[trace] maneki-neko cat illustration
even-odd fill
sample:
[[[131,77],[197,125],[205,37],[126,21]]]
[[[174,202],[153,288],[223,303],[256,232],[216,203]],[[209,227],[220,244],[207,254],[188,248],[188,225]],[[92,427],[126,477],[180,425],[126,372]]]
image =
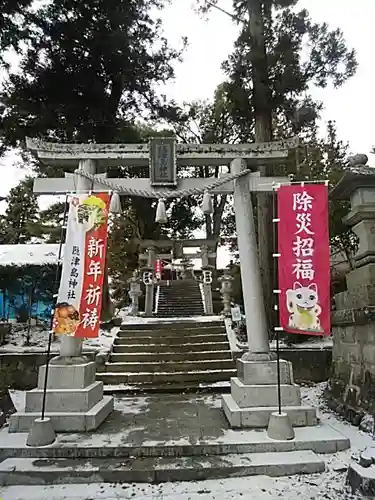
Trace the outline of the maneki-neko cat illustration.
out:
[[[314,283],[307,286],[302,286],[299,282],[295,282],[292,289],[288,289],[286,292],[287,307],[289,314],[289,328],[302,331],[313,331],[318,332],[322,331],[319,318],[322,310],[319,304],[318,289],[317,285]]]

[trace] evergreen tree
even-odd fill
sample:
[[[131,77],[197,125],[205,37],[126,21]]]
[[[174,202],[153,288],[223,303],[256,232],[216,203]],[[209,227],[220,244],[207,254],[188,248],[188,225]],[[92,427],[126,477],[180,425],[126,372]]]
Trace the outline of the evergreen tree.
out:
[[[164,83],[173,76],[172,63],[180,56],[180,52],[170,48],[161,33],[161,21],[152,17],[151,10],[163,7],[167,0],[119,0],[115,2],[104,0],[54,0],[47,3],[37,3],[27,17],[28,29],[20,34],[24,49],[21,53],[20,71],[9,71],[1,96],[3,112],[1,128],[5,141],[12,146],[23,141],[25,136],[40,136],[54,140],[70,142],[100,142],[131,141],[131,131],[128,126],[140,112],[146,109],[155,112],[161,104],[154,90],[156,84]],[[10,22],[16,23],[18,11],[12,11]],[[18,38],[13,42],[12,47],[18,46]]]
[[[60,243],[62,233],[61,229],[64,222],[64,216],[66,201],[62,202],[56,202],[51,205],[46,209],[40,211],[40,231],[43,235],[44,239],[46,243]],[[65,230],[63,233],[63,239],[65,234]]]
[[[33,178],[27,177],[23,180],[15,187],[11,189],[8,196],[6,198],[7,206],[5,214],[1,220],[1,244],[20,244],[29,243],[34,237],[38,237],[40,234],[38,220],[38,214],[39,210],[37,198],[33,191]]]
[[[316,87],[325,88],[329,83],[338,87],[354,74],[357,66],[355,52],[347,47],[341,29],[331,30],[326,23],[319,24],[314,22],[306,9],[298,9],[298,0],[232,0],[234,18],[240,27],[239,36],[235,43],[235,50],[224,63],[223,68],[227,76],[226,88],[228,103],[233,121],[240,130],[240,142],[267,141],[298,134],[302,138],[309,139],[314,131],[321,107],[321,103],[314,101],[310,94],[311,88]],[[272,235],[269,230],[272,224],[272,196],[260,192],[257,196],[259,254],[266,304],[271,310],[273,297],[272,288],[273,262],[272,255]],[[200,6],[207,9],[213,3],[202,0]],[[267,171],[263,169],[262,174],[272,175],[275,171],[271,168]],[[295,166],[288,165],[288,173],[295,173]]]
[[[28,27],[26,19],[33,1],[34,0],[0,0],[0,66],[9,67],[4,58],[7,50],[11,48],[17,52],[20,50],[20,43],[28,34]]]

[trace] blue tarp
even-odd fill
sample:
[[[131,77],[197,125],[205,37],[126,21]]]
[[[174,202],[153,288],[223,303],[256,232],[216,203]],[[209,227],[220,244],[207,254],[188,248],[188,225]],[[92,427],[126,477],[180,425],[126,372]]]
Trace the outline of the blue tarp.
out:
[[[0,292],[0,318],[4,318],[12,320],[16,319],[16,318],[19,313],[20,309],[28,310],[28,303],[29,297],[22,295],[13,295],[9,297],[6,293],[5,304],[4,303],[4,295]],[[31,308],[31,317],[36,318],[40,320],[49,320],[51,316],[52,302],[38,301],[34,301]]]

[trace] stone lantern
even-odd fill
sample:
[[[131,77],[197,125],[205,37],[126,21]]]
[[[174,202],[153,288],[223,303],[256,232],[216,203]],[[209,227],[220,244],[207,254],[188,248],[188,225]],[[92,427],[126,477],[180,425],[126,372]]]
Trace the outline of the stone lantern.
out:
[[[223,276],[218,279],[221,283],[221,287],[220,291],[222,295],[222,299],[224,308],[223,311],[223,315],[227,317],[231,315],[231,298],[232,286],[232,282],[234,278],[230,275],[229,270],[225,270]]]
[[[130,283],[130,289],[128,293],[130,298],[131,298],[131,310],[130,315],[135,316],[137,316],[139,311],[139,298],[142,294],[140,280],[137,269],[133,272],[133,276],[127,281]]]
[[[194,278],[193,267],[193,265],[190,258],[186,257],[184,257],[181,261],[182,270],[181,275],[182,279],[187,280],[185,279],[190,279]]]

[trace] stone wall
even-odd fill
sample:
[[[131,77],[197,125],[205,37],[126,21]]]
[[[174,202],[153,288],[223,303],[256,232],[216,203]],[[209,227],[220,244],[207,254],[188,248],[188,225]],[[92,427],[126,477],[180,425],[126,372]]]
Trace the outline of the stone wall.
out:
[[[301,348],[280,349],[280,358],[291,362],[293,366],[293,372],[296,383],[303,383],[307,382],[320,383],[328,380],[331,375],[332,351],[330,348],[321,349],[316,347],[315,349],[309,348],[305,349]],[[241,357],[244,352],[238,351],[237,357]]]
[[[346,171],[342,179],[332,192],[332,196],[339,200],[350,200],[350,211],[342,221],[352,228],[358,239],[359,243],[357,252],[353,259],[354,268],[346,276],[347,290],[334,296],[336,309],[332,314],[333,338],[334,342],[333,349],[332,374],[326,394],[331,407],[353,423],[358,425],[366,412],[375,414],[375,180],[374,169],[357,162],[367,161],[366,155],[359,155],[351,159],[352,167]]]
[[[365,412],[375,414],[375,312],[374,308],[350,309],[333,313],[333,331],[334,339],[332,369],[332,375],[327,393],[327,397],[331,408],[335,410],[353,423],[358,424]]]
[[[35,388],[37,385],[38,370],[41,365],[45,364],[46,360],[46,355],[42,353],[0,353],[0,392],[5,389],[9,388],[19,390],[29,390]],[[91,361],[95,360],[95,352],[84,353]],[[51,357],[56,356],[56,353],[52,353]]]
[[[46,362],[46,355],[43,353],[0,353],[0,390],[8,388],[19,390],[29,390],[35,388],[37,384],[38,368]],[[326,381],[330,376],[332,353],[330,349],[286,349],[281,351],[281,358],[293,362],[294,375],[296,382],[319,382]],[[84,353],[91,361],[95,360],[96,355],[94,352]],[[100,359],[96,358],[98,372],[101,368],[100,363]],[[51,357],[56,356],[55,352]],[[238,355],[243,355],[240,351]]]

